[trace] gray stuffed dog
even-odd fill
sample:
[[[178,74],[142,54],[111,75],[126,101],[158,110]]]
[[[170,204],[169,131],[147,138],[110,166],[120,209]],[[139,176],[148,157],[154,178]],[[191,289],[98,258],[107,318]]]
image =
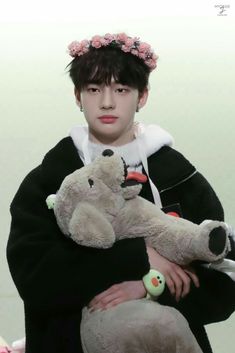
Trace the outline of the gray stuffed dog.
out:
[[[180,265],[186,265],[195,260],[200,260],[208,262],[216,262],[224,258],[230,249],[229,231],[225,223],[217,221],[205,221],[198,225],[182,218],[177,218],[166,214],[155,205],[139,196],[138,195],[142,187],[140,183],[143,179],[143,175],[139,173],[127,174],[127,168],[124,160],[110,150],[105,150],[102,156],[98,157],[94,162],[74,172],[66,177],[56,195],[50,195],[47,201],[49,207],[53,207],[57,222],[62,232],[81,245],[99,248],[109,248],[118,240],[125,238],[145,237],[146,243],[167,259]]]

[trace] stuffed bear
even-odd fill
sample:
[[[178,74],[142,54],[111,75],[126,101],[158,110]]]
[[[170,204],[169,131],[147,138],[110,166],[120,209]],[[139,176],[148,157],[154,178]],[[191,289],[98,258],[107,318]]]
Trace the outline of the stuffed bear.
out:
[[[199,260],[211,263],[223,259],[231,248],[228,228],[225,223],[217,221],[205,221],[198,225],[182,218],[177,218],[166,214],[155,205],[139,196],[138,195],[142,187],[141,183],[145,181],[145,175],[135,172],[127,174],[127,167],[123,158],[109,150],[105,150],[95,161],[74,172],[66,177],[56,195],[50,195],[47,200],[48,208],[53,207],[57,222],[62,232],[79,244],[90,247],[105,248],[111,247],[115,241],[125,238],[145,237],[146,243],[167,259],[180,265],[186,265],[195,260]]]

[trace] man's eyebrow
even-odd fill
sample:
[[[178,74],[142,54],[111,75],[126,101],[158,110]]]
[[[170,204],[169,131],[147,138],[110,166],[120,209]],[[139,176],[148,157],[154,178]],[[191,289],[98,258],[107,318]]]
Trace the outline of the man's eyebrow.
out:
[[[92,84],[101,86],[105,86],[106,85],[105,82],[102,82],[94,80],[91,80],[86,82],[86,86],[91,84],[92,86]],[[128,84],[120,81],[112,81],[108,84],[107,83],[107,87],[108,85],[113,86],[118,85],[128,86]]]
[[[86,85],[93,84],[94,84],[98,85],[103,84],[97,81],[91,80],[92,81],[88,81],[87,80]]]
[[[120,81],[114,81],[113,84],[118,84],[128,86],[128,84]],[[112,82],[111,83],[112,85]]]

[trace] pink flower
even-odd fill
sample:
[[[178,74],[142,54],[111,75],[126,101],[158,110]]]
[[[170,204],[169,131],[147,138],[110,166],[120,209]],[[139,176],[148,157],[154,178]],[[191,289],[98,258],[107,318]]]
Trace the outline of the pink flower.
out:
[[[121,48],[122,51],[126,52],[130,52],[130,47],[128,47],[124,45],[122,45]]]
[[[84,40],[80,42],[78,55],[80,56],[81,55],[86,54],[84,53],[88,52],[89,48],[88,50],[89,46],[89,41],[85,40]]]
[[[86,53],[89,49],[89,41],[87,40],[82,40],[84,41],[80,42],[75,41],[71,43],[68,47],[69,53],[72,57],[80,56]]]
[[[134,40],[131,38],[127,38],[124,43],[126,47],[132,47],[134,44]]]
[[[152,59],[149,60],[148,60],[144,63],[148,64],[146,65],[150,67],[149,68],[151,69],[151,71],[155,69],[157,65],[156,66],[156,61]]]
[[[120,41],[125,43],[125,42],[128,38],[128,36],[124,33],[120,33],[116,35],[116,40]]]
[[[105,34],[104,38],[109,45],[113,40],[117,39],[116,38],[115,35],[113,35],[108,33],[106,34]]]
[[[134,49],[132,49],[131,52],[133,55],[138,56],[139,56],[139,54],[138,50]]]
[[[89,45],[89,41],[85,39],[86,40],[82,40],[80,43],[82,47],[88,47]]]
[[[97,35],[95,36],[93,36],[91,40],[91,45],[96,48],[100,48],[102,45],[103,38],[101,36]]]
[[[92,41],[91,44],[93,47],[97,48],[97,49],[101,47],[102,45],[100,41]]]
[[[69,53],[72,56],[76,56],[78,51],[79,51],[79,49],[80,45],[78,41],[72,41],[74,42],[70,43],[68,47]]]
[[[144,42],[143,42],[139,44],[138,49],[141,53],[142,52],[149,51],[151,48],[149,44]]]
[[[111,43],[107,40],[104,40],[102,43],[103,46],[107,46]]]
[[[139,52],[138,54],[139,58],[143,59],[144,61],[146,58],[146,53],[143,53]]]
[[[89,48],[85,48],[85,46],[78,54],[78,56],[80,56],[88,52],[89,50]]]
[[[99,35],[96,35],[92,37],[91,40],[92,41],[99,41],[103,38]]]
[[[152,55],[152,59],[158,61],[156,60],[160,57],[158,56],[157,56],[154,52]]]
[[[100,41],[102,46],[106,46],[107,44],[107,40],[105,38],[101,38],[101,40]],[[110,44],[109,42],[108,44]]]

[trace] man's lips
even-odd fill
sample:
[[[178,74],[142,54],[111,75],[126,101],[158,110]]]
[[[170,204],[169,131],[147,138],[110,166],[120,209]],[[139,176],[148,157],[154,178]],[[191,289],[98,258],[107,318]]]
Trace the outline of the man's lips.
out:
[[[98,118],[102,123],[111,124],[115,122],[118,118],[117,116],[109,115],[104,115],[102,116],[101,116]]]

